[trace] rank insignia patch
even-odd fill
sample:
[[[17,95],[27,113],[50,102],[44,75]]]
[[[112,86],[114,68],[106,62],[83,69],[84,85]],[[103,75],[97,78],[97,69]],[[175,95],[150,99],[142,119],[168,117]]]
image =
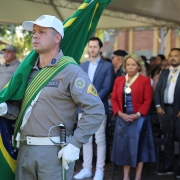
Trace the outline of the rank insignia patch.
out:
[[[87,92],[89,94],[91,94],[95,96],[98,96],[97,92],[95,88],[91,83],[88,87]]]
[[[84,88],[86,84],[84,79],[82,78],[76,78],[75,82],[74,83],[75,87],[79,89],[80,89]]]
[[[56,59],[52,59],[51,64],[55,64],[56,63]]]

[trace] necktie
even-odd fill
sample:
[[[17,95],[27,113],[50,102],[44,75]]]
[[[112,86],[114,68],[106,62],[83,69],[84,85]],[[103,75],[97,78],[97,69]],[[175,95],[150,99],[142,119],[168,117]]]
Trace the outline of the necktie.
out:
[[[178,69],[171,69],[170,76],[168,79],[168,80],[165,91],[164,92],[164,103],[168,104],[169,103],[168,100],[168,93],[171,82],[174,83],[174,77]]]

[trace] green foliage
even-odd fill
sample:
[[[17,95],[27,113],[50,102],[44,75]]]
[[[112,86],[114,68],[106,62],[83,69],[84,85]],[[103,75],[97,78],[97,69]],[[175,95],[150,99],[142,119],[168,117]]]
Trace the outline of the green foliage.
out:
[[[0,36],[2,37],[7,36],[7,31],[10,30],[10,25],[4,24],[0,24]]]
[[[8,44],[13,44],[17,49],[17,57],[20,59],[24,59],[24,58],[32,49],[32,36],[30,32],[23,30],[21,26],[17,26],[6,24],[0,24],[0,40]],[[0,45],[0,49],[1,49],[6,45]]]

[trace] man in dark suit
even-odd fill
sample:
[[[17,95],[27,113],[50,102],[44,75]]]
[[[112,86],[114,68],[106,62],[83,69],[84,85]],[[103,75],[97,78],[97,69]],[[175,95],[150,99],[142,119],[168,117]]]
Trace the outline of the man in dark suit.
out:
[[[127,54],[127,52],[123,50],[117,50],[113,52],[112,63],[114,67],[115,77],[115,78],[121,76],[125,75],[125,73],[122,68],[123,60],[124,58]]]
[[[103,102],[106,114],[108,113],[108,96],[110,93],[112,89],[113,84],[114,72],[112,64],[102,59],[101,56],[102,47],[103,45],[100,39],[96,37],[93,37],[89,40],[88,45],[88,50],[90,58],[90,60],[84,63],[80,64],[80,67],[88,74],[89,78],[95,87],[97,91],[99,96]],[[95,175],[93,180],[103,180],[104,174],[104,169],[106,153],[106,141],[105,134],[106,120],[106,116],[101,126],[95,135],[95,139],[97,146],[97,157],[96,170]],[[84,145],[83,146],[83,168],[79,173],[74,176],[75,179],[82,179],[93,176],[92,175],[92,160],[93,156],[92,143],[92,137],[91,137],[88,143]]]
[[[180,143],[180,100],[179,96],[180,88],[180,49],[178,48],[173,48],[170,53],[169,55],[169,59],[168,59],[170,67],[167,69],[163,70],[159,78],[155,91],[154,96],[154,100],[156,108],[158,114],[166,114],[172,117],[173,117],[173,128],[176,132],[178,136],[179,141]],[[173,174],[173,164],[174,146],[172,136],[165,145],[165,156],[164,167],[157,173],[160,175],[169,174]],[[177,178],[180,178],[180,157],[178,161],[177,174]]]

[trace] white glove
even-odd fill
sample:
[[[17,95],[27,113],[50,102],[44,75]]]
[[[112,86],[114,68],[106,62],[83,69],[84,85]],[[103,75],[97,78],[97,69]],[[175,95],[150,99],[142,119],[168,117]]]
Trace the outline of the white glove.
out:
[[[58,158],[60,159],[62,156],[63,165],[66,170],[70,168],[69,167],[68,164],[75,161],[75,160],[79,159],[79,157],[80,149],[73,145],[69,143],[69,144],[61,149],[58,153]]]
[[[2,116],[6,114],[7,112],[7,105],[4,101],[3,103],[0,103],[0,116]]]

